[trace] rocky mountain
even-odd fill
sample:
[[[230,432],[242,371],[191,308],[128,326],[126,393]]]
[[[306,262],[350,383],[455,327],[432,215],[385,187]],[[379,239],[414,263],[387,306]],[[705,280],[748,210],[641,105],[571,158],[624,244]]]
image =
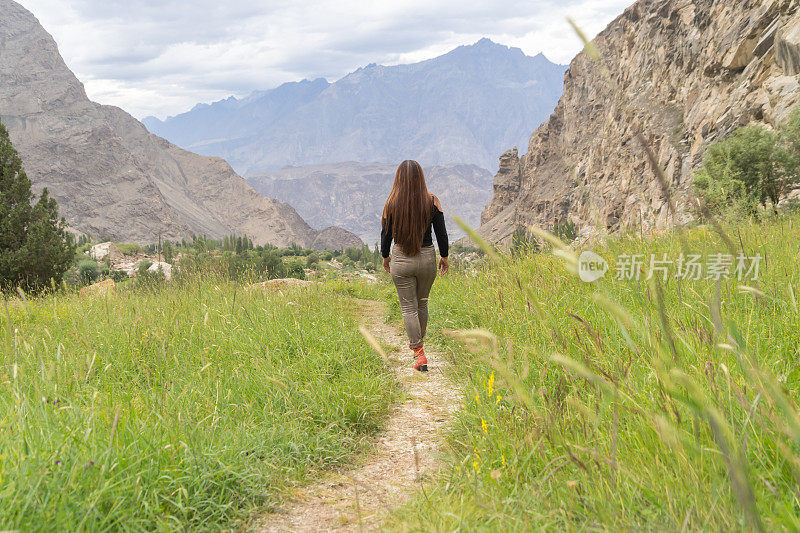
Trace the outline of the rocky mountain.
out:
[[[368,65],[331,84],[324,80],[306,81],[283,85],[271,91],[256,93],[241,101],[231,98],[161,121],[149,117],[145,122],[150,130],[185,148],[224,158],[243,174],[265,173],[290,165],[294,166],[345,161],[397,163],[411,157],[426,165],[468,163],[490,168],[495,164],[497,154],[507,146],[525,142],[531,130],[548,117],[561,93],[565,67],[553,63],[540,54],[531,58],[517,48],[511,48],[483,39],[472,45],[459,47],[442,56],[418,63],[392,66]]]
[[[356,233],[365,242],[371,244],[379,240],[381,212],[393,184],[396,164],[347,162],[341,163],[291,167],[266,175],[248,176],[248,181],[258,192],[293,205],[303,217],[313,225],[320,226],[334,224]],[[473,226],[477,226],[481,212],[491,197],[492,173],[474,165],[444,165],[424,168],[426,182],[430,191],[439,197],[447,218],[448,232],[455,238],[464,235],[450,217],[454,215],[460,216]]]
[[[571,62],[559,103],[551,117],[532,134],[525,156],[512,149],[501,155],[499,171],[495,179],[493,200],[482,215],[481,233],[495,241],[507,241],[514,229],[532,224],[547,227],[568,217],[586,227],[596,222],[612,231],[641,225],[644,229],[663,228],[688,217],[692,175],[709,143],[721,139],[740,126],[756,120],[773,126],[783,121],[800,99],[800,17],[797,0],[638,0],[593,40],[607,74],[584,51]],[[680,214],[674,221],[641,144],[636,139],[637,127],[643,131],[674,192]]]
[[[288,82],[270,91],[256,91],[246,98],[240,99],[232,97],[209,104],[198,104],[190,111],[162,122],[155,117],[146,117],[142,121],[149,131],[168,139],[185,148],[195,151],[201,151],[209,155],[225,155],[228,148],[237,145],[236,139],[247,139],[259,135],[266,127],[278,124],[294,111],[313,100],[331,84],[322,77],[312,81]]]
[[[353,235],[331,230],[320,232],[311,228],[290,206],[258,194],[221,159],[193,154],[149,133],[143,125],[119,108],[100,105],[89,100],[82,85],[64,63],[54,41],[30,12],[12,0],[0,0],[0,118],[6,125],[36,190],[46,186],[59,203],[60,211],[71,227],[97,237],[106,236],[123,241],[154,242],[161,231],[163,238],[178,239],[196,234],[218,237],[235,232],[248,235],[257,243],[271,243],[282,246],[293,242],[310,247],[320,239],[327,243],[345,246],[361,242]]]

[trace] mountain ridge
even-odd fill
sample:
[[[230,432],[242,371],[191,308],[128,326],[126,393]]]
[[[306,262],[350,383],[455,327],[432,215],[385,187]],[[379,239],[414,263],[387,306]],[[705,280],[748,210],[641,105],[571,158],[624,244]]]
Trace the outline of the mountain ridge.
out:
[[[0,0],[0,114],[36,190],[47,187],[59,204],[60,212],[72,228],[98,236],[143,243],[154,242],[159,237],[175,240],[197,234],[219,237],[231,233],[246,234],[258,243],[311,245],[320,234],[306,223],[291,206],[259,195],[220,158],[200,156],[184,150],[148,132],[143,125],[121,109],[90,102],[83,86],[65,64],[52,37],[47,33],[33,14],[12,0]],[[351,244],[359,240],[354,236],[348,236]]]
[[[284,84],[268,91],[259,91],[231,104],[227,98],[209,105],[221,114],[229,113],[226,119],[201,121],[201,115],[209,113],[207,108],[186,112],[163,121],[149,117],[146,122],[150,131],[203,154],[223,157],[242,174],[270,172],[284,167],[347,161],[396,163],[410,157],[428,165],[465,163],[490,168],[505,145],[525,142],[531,129],[546,119],[557,101],[563,82],[564,66],[553,64],[541,53],[529,58],[518,48],[507,47],[485,38],[473,44],[460,46],[440,56],[412,64],[363,66],[332,83],[321,78]],[[288,99],[282,109],[282,116],[272,111],[279,91]],[[246,99],[250,107],[244,112],[234,109],[242,108]],[[288,97],[303,88],[306,92],[296,97]]]
[[[396,165],[383,163],[340,162],[336,163],[289,167],[267,175],[249,175],[246,180],[259,192],[289,203],[294,206],[304,219],[315,225],[334,224],[357,234],[364,242],[375,243],[379,237],[381,225],[380,217],[394,179]],[[448,231],[453,239],[464,235],[451,217],[457,215],[471,225],[477,226],[481,212],[491,197],[492,173],[475,165],[461,165],[425,166],[424,171],[428,190],[439,197],[446,215]]]

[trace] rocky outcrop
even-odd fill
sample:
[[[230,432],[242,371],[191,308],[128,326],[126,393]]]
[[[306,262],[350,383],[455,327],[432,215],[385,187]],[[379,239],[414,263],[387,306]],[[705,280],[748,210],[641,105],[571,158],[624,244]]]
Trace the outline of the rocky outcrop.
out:
[[[96,261],[105,261],[112,265],[121,262],[124,257],[118,247],[112,242],[104,242],[91,247],[89,251],[89,256]]]
[[[343,249],[351,247],[361,247],[363,244],[362,240],[352,233],[342,228],[335,226],[331,226],[319,232],[311,243],[310,248],[317,250],[329,249],[332,250]]]
[[[64,63],[54,41],[30,12],[12,0],[0,0],[0,118],[5,124],[36,190],[47,187],[59,203],[60,212],[71,227],[94,236],[143,243],[156,242],[160,233],[164,239],[176,240],[202,234],[218,238],[231,233],[246,234],[259,244],[268,243],[284,246],[294,242],[308,247],[318,235],[290,206],[258,194],[221,159],[193,154],[149,133],[142,124],[120,109],[90,102],[82,85]]]
[[[776,23],[776,29],[775,58],[776,62],[786,74],[794,76],[800,73],[800,20],[795,17],[781,25]]]
[[[482,212],[481,219],[481,224],[484,224],[498,215],[504,205],[510,204],[516,197],[519,192],[521,184],[521,171],[517,148],[515,147],[500,156],[499,170],[495,177],[493,187],[493,202]]]
[[[796,0],[639,0],[601,32],[593,42],[604,60],[601,67],[582,52],[573,60],[565,77],[564,92],[553,114],[531,137],[527,153],[520,158],[519,190],[511,195],[516,185],[513,157],[506,153],[500,159],[507,162],[495,179],[495,196],[485,211],[480,232],[494,241],[506,243],[515,229],[533,224],[546,227],[569,218],[581,226],[592,224],[613,231],[633,227],[652,230],[683,222],[690,216],[691,179],[709,143],[719,140],[740,126],[756,120],[773,126],[784,120],[800,99],[800,16]],[[640,127],[658,161],[675,196],[679,214],[670,213],[662,190],[635,135]]]

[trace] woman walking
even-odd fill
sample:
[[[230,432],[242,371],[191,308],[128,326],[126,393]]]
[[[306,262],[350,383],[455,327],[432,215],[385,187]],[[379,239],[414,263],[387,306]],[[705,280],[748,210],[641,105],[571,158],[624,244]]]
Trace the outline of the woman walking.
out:
[[[428,318],[428,298],[437,273],[436,253],[432,241],[432,228],[435,232],[441,258],[438,265],[442,274],[446,274],[449,267],[448,257],[449,245],[442,208],[438,198],[428,192],[421,166],[416,161],[406,160],[397,169],[393,186],[384,208],[382,217],[381,250],[385,270],[390,273],[397,290],[406,331],[415,360],[413,368],[420,371],[427,371],[427,361],[424,351],[423,344]],[[396,246],[391,246],[393,239]]]

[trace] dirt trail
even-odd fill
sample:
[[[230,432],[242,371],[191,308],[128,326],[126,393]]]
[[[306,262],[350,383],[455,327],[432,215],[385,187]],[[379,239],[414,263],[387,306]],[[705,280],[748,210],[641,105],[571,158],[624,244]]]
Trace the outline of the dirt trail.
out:
[[[360,462],[350,470],[329,473],[319,482],[303,487],[296,492],[296,497],[276,513],[266,516],[255,530],[263,532],[361,531],[378,529],[388,512],[406,501],[424,478],[436,468],[436,457],[443,440],[442,429],[461,402],[461,391],[448,381],[443,371],[446,363],[437,352],[428,352],[428,373],[414,371],[406,339],[397,328],[384,323],[385,305],[379,302],[358,300],[362,313],[361,323],[378,339],[390,346],[399,348],[399,353],[389,353],[390,363],[405,391],[404,402],[395,407],[389,418],[385,432],[379,436],[374,446]]]

